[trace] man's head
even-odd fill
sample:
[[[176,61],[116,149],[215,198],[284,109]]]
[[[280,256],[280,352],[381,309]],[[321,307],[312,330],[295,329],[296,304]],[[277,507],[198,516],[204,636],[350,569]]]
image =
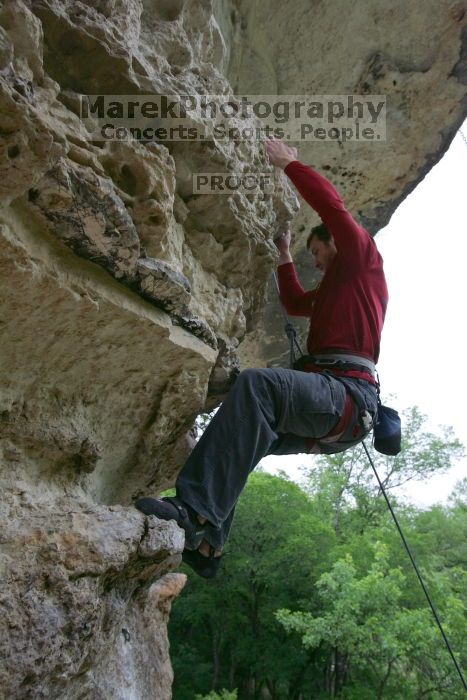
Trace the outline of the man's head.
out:
[[[320,224],[320,225],[313,227],[307,239],[306,246],[313,256],[315,266],[324,272],[328,269],[337,253],[337,249],[333,238],[324,224]]]

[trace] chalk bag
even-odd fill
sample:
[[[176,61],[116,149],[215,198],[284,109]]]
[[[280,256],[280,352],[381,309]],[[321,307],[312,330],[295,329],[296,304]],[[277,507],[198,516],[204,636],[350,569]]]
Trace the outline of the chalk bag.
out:
[[[398,413],[395,409],[382,405],[379,401],[378,406],[378,411],[376,421],[374,425],[374,435],[373,444],[375,449],[379,452],[386,455],[393,456],[397,455],[401,450],[401,420]]]

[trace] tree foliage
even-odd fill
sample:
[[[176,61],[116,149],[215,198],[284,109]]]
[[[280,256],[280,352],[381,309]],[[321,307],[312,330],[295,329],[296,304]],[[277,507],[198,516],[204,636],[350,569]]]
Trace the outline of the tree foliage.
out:
[[[175,602],[170,625],[171,653],[175,674],[174,700],[191,700],[197,696],[218,697],[207,693],[238,692],[238,699],[317,700],[324,698],[408,700],[435,700],[464,697],[462,687],[400,540],[372,477],[357,449],[315,461],[314,470],[308,470],[302,488],[283,476],[273,476],[256,470],[238,502],[231,538],[226,546],[221,573],[212,581],[201,580],[188,569],[189,581],[182,596]],[[461,665],[466,666],[467,648],[465,638],[467,535],[466,479],[454,492],[448,505],[421,510],[403,502],[396,503],[395,485],[442,471],[463,452],[449,429],[440,438],[424,430],[423,417],[415,408],[406,416],[404,452],[395,461],[377,455],[377,464],[397,511],[398,516]]]
[[[229,691],[223,688],[219,693],[215,691],[212,691],[206,695],[202,696],[198,694],[195,696],[195,700],[237,700],[237,694],[236,690],[233,691]]]

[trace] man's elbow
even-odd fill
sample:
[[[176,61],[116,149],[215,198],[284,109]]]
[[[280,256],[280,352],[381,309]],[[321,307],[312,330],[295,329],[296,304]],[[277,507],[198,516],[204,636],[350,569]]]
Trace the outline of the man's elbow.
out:
[[[289,315],[297,317],[302,316],[307,316],[309,315],[308,310],[304,310],[301,306],[293,303],[284,304],[285,311],[289,314]]]

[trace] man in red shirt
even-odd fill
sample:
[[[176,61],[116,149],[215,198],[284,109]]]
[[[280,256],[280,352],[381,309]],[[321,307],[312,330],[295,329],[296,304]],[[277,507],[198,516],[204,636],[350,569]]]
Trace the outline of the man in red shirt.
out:
[[[319,286],[311,291],[304,291],[298,280],[289,250],[290,235],[287,231],[276,242],[280,255],[278,273],[281,299],[289,314],[310,317],[310,329],[307,345],[309,355],[301,361],[300,370],[277,368],[247,369],[240,373],[229,393],[190,455],[176,480],[176,497],[163,499],[141,498],[135,504],[140,511],[168,520],[173,519],[185,530],[184,561],[200,575],[207,578],[214,576],[219,568],[221,551],[231,528],[236,503],[250,473],[261,459],[268,454],[325,453],[339,452],[361,441],[369,431],[377,409],[375,367],[379,354],[380,339],[388,296],[381,257],[371,236],[352,218],[334,187],[313,169],[297,161],[297,150],[272,139],[265,142],[271,164],[282,168],[304,198],[320,214],[323,224],[312,230],[307,242],[317,266],[325,273]],[[359,395],[361,407],[357,406],[349,390]]]
[[[266,144],[271,161],[283,169],[303,197],[321,217],[323,225],[315,228],[306,243],[315,258],[316,266],[326,273],[317,289],[305,293],[298,281],[288,249],[289,237],[282,237],[278,244],[281,255],[278,268],[281,299],[290,315],[310,316],[310,329],[307,345],[310,354],[318,354],[322,351],[336,350],[360,356],[376,363],[379,356],[379,346],[388,297],[382,259],[373,240],[366,230],[357,223],[346,209],[340,196],[331,183],[308,166],[304,165],[296,159],[296,150],[279,141],[272,140]]]

